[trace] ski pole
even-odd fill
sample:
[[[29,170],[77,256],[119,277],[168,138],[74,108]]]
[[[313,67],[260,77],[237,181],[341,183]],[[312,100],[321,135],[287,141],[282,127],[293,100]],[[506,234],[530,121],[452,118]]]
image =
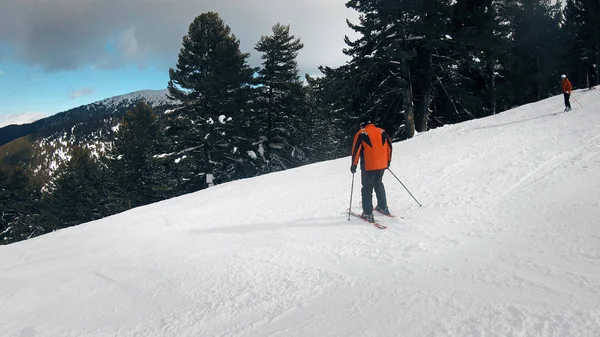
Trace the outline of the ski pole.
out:
[[[573,99],[576,103],[582,107],[583,110],[584,108],[574,97],[575,96],[571,96],[571,98],[574,98]]]
[[[407,191],[411,196],[417,203],[421,208],[422,206],[422,204],[418,202],[418,201],[412,194],[408,189],[400,180],[389,168],[387,168],[390,172],[400,183]]]
[[[348,221],[350,221],[351,213],[352,198],[353,194],[354,177],[354,175],[356,174],[352,173],[352,182],[351,189],[350,202],[348,216]]]

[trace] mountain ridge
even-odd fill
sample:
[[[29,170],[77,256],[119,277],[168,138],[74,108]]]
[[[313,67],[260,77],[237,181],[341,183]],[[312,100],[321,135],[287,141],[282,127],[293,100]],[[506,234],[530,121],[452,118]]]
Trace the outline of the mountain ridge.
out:
[[[43,184],[52,176],[52,171],[69,157],[63,154],[70,152],[70,148],[74,146],[85,146],[101,152],[111,140],[115,132],[114,128],[120,121],[127,111],[131,110],[137,102],[142,100],[149,104],[154,110],[155,114],[161,114],[165,111],[176,106],[179,102],[166,98],[167,89],[160,90],[141,90],[110,97],[64,111],[27,124],[17,125],[10,125],[0,128],[0,164],[24,167],[31,177]]]
[[[0,128],[0,146],[1,146],[13,140],[27,135],[33,132],[41,131],[51,125],[55,125],[66,118],[81,118],[82,110],[88,111],[99,108],[112,109],[114,113],[121,105],[126,104],[134,105],[136,101],[144,100],[151,106],[174,105],[178,102],[167,98],[168,89],[163,89],[155,90],[145,89],[119,95],[113,96],[82,105],[38,119],[29,123],[15,124],[9,124]],[[104,117],[91,115],[90,118],[99,117]]]

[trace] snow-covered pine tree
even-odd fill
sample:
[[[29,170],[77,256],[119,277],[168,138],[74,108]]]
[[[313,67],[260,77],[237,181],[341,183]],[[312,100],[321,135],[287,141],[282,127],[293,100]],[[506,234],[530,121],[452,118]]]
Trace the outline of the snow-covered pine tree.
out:
[[[511,63],[510,42],[510,37],[513,30],[509,24],[511,8],[516,5],[516,1],[494,0],[458,0],[454,6],[450,27],[451,47],[440,57],[440,61],[447,60],[443,66],[445,70],[439,80],[440,85],[449,98],[439,104],[444,104],[448,107],[441,110],[447,112],[442,115],[445,121],[449,122],[481,117],[494,114],[510,106],[509,100],[515,87],[504,80],[507,74],[507,65]]]
[[[347,36],[345,40],[349,47],[343,51],[352,58],[350,64],[356,78],[356,83],[348,83],[356,92],[354,103],[355,109],[354,113],[358,116],[368,116],[393,134],[402,129],[401,125],[405,125],[404,132],[404,137],[409,138],[414,135],[415,128],[411,61],[417,54],[417,45],[424,39],[423,32],[414,32],[415,22],[420,16],[421,1],[413,0],[405,0],[401,1],[393,0],[367,0],[363,1],[351,0],[346,3],[347,8],[353,8],[360,13],[359,24],[348,23],[349,27],[361,35],[356,41],[351,41]]]
[[[7,244],[23,240],[33,236],[39,235],[45,232],[38,226],[34,220],[39,215],[39,201],[40,193],[31,186],[30,181],[24,170],[20,167],[9,169],[0,167],[0,245]]]
[[[258,116],[257,121],[258,138],[256,142],[260,148],[259,152],[266,165],[266,172],[281,170],[297,166],[307,162],[306,151],[299,145],[304,143],[303,139],[306,135],[305,125],[306,121],[306,112],[305,91],[301,82],[297,65],[296,58],[303,45],[300,39],[290,34],[290,26],[277,23],[273,26],[271,35],[263,35],[255,47],[257,51],[263,53],[262,57],[263,61],[256,80],[257,88],[256,107]]]
[[[98,161],[93,158],[89,149],[77,147],[71,152],[71,157],[67,163],[62,165],[56,174],[56,178],[49,187],[50,194],[46,196],[44,206],[44,223],[46,232],[77,225],[86,222],[102,218],[115,213],[111,198],[112,190],[106,186],[110,176],[103,168]]]
[[[238,40],[216,12],[206,12],[195,18],[189,27],[188,34],[184,36],[176,68],[169,70],[170,80],[168,86],[170,96],[182,102],[182,106],[167,115],[165,135],[170,139],[171,151],[182,169],[180,180],[187,182],[187,190],[195,190],[207,186],[213,177],[218,181],[226,181],[254,174],[255,161],[248,152],[251,148],[250,131],[248,120],[252,117],[248,105],[251,89],[250,85],[254,71],[247,63],[248,54],[240,51]],[[199,179],[207,176],[206,182]]]
[[[324,76],[318,77],[305,76],[308,84],[308,104],[309,124],[307,128],[310,132],[307,143],[304,147],[308,152],[311,161],[320,161],[333,159],[348,155],[352,144],[353,136],[358,127],[358,121],[353,116],[351,103],[353,98],[349,95],[350,91],[345,89],[350,73],[348,66],[341,66],[337,68],[319,67]]]
[[[164,169],[155,158],[158,145],[157,141],[159,127],[157,122],[157,118],[150,106],[142,101],[137,104],[133,109],[127,112],[120,124],[112,147],[106,157],[109,168],[117,181],[116,187],[123,207],[128,209],[154,202],[162,199],[158,191],[164,189],[165,180]]]

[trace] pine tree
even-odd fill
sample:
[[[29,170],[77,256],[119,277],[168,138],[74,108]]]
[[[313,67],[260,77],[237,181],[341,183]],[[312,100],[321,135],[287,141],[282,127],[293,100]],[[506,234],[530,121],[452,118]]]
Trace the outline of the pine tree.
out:
[[[460,0],[455,4],[451,24],[451,37],[454,42],[452,52],[447,55],[450,62],[446,78],[453,85],[445,87],[461,110],[465,112],[467,118],[476,118],[494,114],[511,105],[506,103],[507,97],[511,96],[514,86],[503,80],[507,74],[506,65],[511,62],[511,56],[509,52],[510,38],[512,31],[511,26],[507,23],[512,22],[510,12],[515,10],[516,2],[512,0]],[[463,120],[458,112],[458,121]]]
[[[139,102],[136,107],[127,112],[119,126],[113,145],[107,156],[107,163],[116,180],[116,185],[125,208],[128,209],[161,200],[158,190],[162,190],[164,182],[159,178],[164,178],[163,169],[154,157],[157,147],[158,127],[157,118],[150,106],[144,102]]]
[[[600,0],[587,0],[588,15],[587,26],[590,31],[590,37],[592,46],[589,54],[588,65],[588,86],[590,87],[599,83],[600,83]]]
[[[415,122],[415,129],[419,132],[423,132],[429,129],[428,125],[430,117],[431,107],[436,95],[436,88],[440,82],[436,79],[444,72],[445,59],[439,57],[441,51],[445,51],[452,47],[451,42],[448,38],[450,16],[451,10],[450,1],[446,0],[423,0],[417,9],[418,11],[409,26],[415,36],[420,35],[422,39],[416,41],[416,52],[418,56],[411,62],[414,70],[413,74],[414,90],[413,94],[416,101]]]
[[[32,184],[24,169],[20,167],[15,167],[10,169],[0,167],[0,244],[7,244],[27,239],[38,235],[43,234],[44,230],[42,226],[43,222],[37,221],[40,214],[40,192]]]
[[[25,187],[23,183],[21,177],[24,177],[20,168],[16,168],[11,172],[6,169],[0,168],[0,244],[6,244],[21,240],[22,238],[22,227],[19,223],[19,218],[21,215],[18,209],[18,203],[22,202],[19,191],[22,191]]]
[[[351,58],[349,65],[352,70],[352,76],[346,84],[351,92],[353,115],[359,118],[366,116],[389,131],[399,129],[401,124],[407,124],[405,136],[409,138],[414,135],[414,109],[409,60],[416,55],[414,48],[408,42],[409,32],[402,30],[406,17],[402,13],[394,16],[391,1],[361,1],[351,0],[346,3],[346,7],[354,9],[360,13],[359,24],[348,23],[349,27],[361,35],[356,41],[352,41],[346,36],[345,41],[348,46],[343,52]],[[397,6],[405,2],[397,2]],[[398,36],[397,28],[401,28]],[[387,12],[383,7],[387,6]]]
[[[11,214],[10,208],[11,206],[11,194],[8,185],[8,174],[4,168],[0,167],[0,244],[7,244],[13,241],[12,227],[10,226]]]
[[[567,0],[564,12],[564,20],[562,28],[562,42],[563,52],[561,56],[563,61],[563,72],[568,74],[571,81],[575,87],[592,86],[598,83],[598,68],[600,64],[600,1],[596,0]]]
[[[60,168],[57,173],[57,178],[49,187],[50,195],[45,198],[45,212],[46,232],[77,225],[86,222],[102,218],[125,209],[113,209],[114,205],[111,201],[111,189],[106,188],[109,175],[96,160],[92,157],[89,149],[77,147],[72,150],[72,156],[69,161]]]
[[[272,27],[272,36],[262,36],[254,48],[262,54],[263,61],[262,66],[258,73],[257,84],[258,136],[259,152],[266,161],[267,165],[266,171],[275,171],[294,167],[306,161],[306,155],[304,150],[298,146],[303,139],[305,128],[303,124],[305,120],[305,92],[301,82],[297,66],[296,58],[303,45],[299,39],[290,34],[290,26],[278,24]]]
[[[353,119],[349,103],[351,99],[344,96],[347,92],[344,88],[345,77],[348,73],[348,67],[342,66],[335,69],[324,67],[319,67],[324,76],[314,78],[307,75],[308,91],[307,97],[308,103],[308,123],[307,128],[310,132],[307,137],[307,142],[304,147],[308,152],[309,158],[314,162],[335,159],[348,155],[352,144],[352,139],[357,127],[357,120]]]
[[[253,158],[247,153],[252,147],[248,119],[253,118],[248,108],[251,90],[250,84],[254,70],[247,65],[249,54],[240,52],[239,42],[216,12],[208,12],[200,15],[190,24],[188,33],[183,39],[183,46],[180,51],[176,69],[169,69],[170,80],[168,86],[170,96],[181,101],[183,105],[167,116],[166,136],[170,139],[171,149],[175,154],[180,165],[180,181],[187,181],[187,190],[195,190],[204,186],[199,177],[215,177],[217,181],[225,181],[253,174]]]
[[[378,121],[386,128],[395,132],[401,128],[405,128],[404,137],[412,138],[416,127],[418,131],[426,131],[436,75],[438,69],[433,61],[434,52],[445,42],[441,38],[447,30],[446,24],[449,14],[449,2],[444,0],[429,0],[425,1],[407,0],[373,0],[363,1],[351,0],[345,5],[361,13],[359,24],[348,25],[362,36],[356,41],[345,40],[349,47],[344,53],[352,57],[351,66],[356,72],[358,84],[355,99],[358,108],[357,115],[366,115]],[[415,114],[415,99],[418,105]],[[403,116],[398,116],[401,111]],[[417,124],[414,117],[418,118]]]
[[[519,0],[514,8],[510,22],[513,29],[513,40],[510,48],[515,60],[509,68],[508,79],[513,85],[518,85],[519,90],[514,90],[515,98],[514,104],[519,105],[535,101],[556,94],[556,85],[560,78],[559,64],[560,60],[560,27],[559,4],[552,4],[550,0]]]

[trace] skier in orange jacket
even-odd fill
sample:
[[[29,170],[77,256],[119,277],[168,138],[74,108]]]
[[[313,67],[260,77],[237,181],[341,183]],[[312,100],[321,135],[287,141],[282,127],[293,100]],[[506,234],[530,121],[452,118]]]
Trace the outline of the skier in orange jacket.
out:
[[[572,86],[569,80],[564,73],[561,77],[562,79],[562,90],[564,97],[565,108],[564,112],[572,110],[571,109],[570,100],[570,95],[572,90]]]
[[[377,127],[369,120],[365,119],[360,124],[361,128],[354,137],[352,149],[352,162],[350,170],[354,175],[360,158],[361,162],[361,172],[363,217],[369,221],[374,222],[372,199],[373,190],[375,190],[377,201],[376,211],[386,214],[390,214],[388,209],[385,190],[382,180],[383,174],[390,164],[392,156],[392,144],[390,138],[385,130]]]

